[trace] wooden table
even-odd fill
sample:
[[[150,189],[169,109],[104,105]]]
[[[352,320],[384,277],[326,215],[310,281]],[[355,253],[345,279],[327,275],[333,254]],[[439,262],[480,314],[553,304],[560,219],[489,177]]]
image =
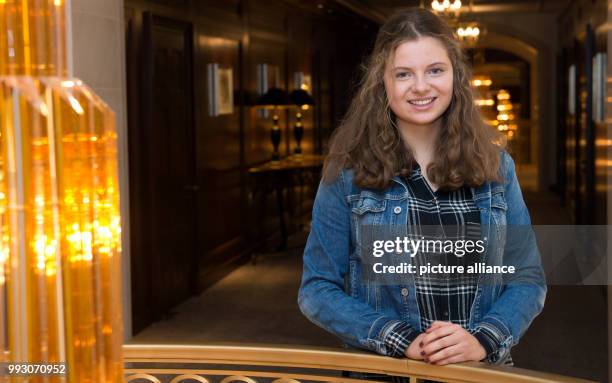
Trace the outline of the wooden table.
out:
[[[285,217],[285,208],[283,198],[283,190],[300,186],[299,201],[301,206],[303,194],[303,187],[307,185],[312,186],[312,190],[316,191],[321,175],[322,166],[324,161],[324,156],[320,155],[293,155],[277,161],[270,161],[249,169],[249,180],[250,188],[254,202],[258,194],[265,196],[272,192],[276,192],[277,211],[281,236],[281,242],[278,248],[279,250],[286,249],[288,233]]]

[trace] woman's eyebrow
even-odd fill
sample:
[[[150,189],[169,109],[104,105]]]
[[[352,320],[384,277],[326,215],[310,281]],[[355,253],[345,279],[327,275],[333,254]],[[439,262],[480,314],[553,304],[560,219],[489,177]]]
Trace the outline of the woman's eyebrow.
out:
[[[411,67],[401,66],[397,66],[391,69],[394,70],[410,70],[414,69]],[[427,67],[430,67],[438,65],[444,66],[448,66],[448,64],[444,62],[433,62],[435,63],[428,64]]]

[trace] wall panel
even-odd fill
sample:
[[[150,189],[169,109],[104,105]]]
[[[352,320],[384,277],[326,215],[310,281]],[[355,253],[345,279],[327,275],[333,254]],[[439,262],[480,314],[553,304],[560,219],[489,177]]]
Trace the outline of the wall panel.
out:
[[[209,286],[249,258],[249,254],[268,244],[279,243],[279,224],[275,195],[252,198],[248,168],[270,161],[273,150],[270,138],[273,116],[253,107],[258,95],[258,68],[261,63],[277,69],[277,86],[290,91],[294,89],[294,72],[311,75],[316,106],[304,114],[305,134],[301,144],[305,153],[321,153],[331,132],[346,108],[351,79],[363,53],[370,45],[375,28],[368,22],[341,10],[319,9],[316,3],[275,0],[252,1],[248,0],[126,0],[126,41],[130,151],[131,223],[134,228],[131,248],[135,332],[164,315],[179,302]],[[221,69],[232,69],[234,107],[232,114],[212,115],[208,105],[211,98],[208,70],[208,64],[216,64]],[[295,121],[295,112],[279,111],[282,132],[281,157],[291,154],[296,146],[292,128]],[[291,211],[295,217],[310,211],[312,199],[304,197]],[[285,203],[296,201],[295,191],[289,189],[282,196]],[[298,228],[297,223],[290,221],[289,230]]]

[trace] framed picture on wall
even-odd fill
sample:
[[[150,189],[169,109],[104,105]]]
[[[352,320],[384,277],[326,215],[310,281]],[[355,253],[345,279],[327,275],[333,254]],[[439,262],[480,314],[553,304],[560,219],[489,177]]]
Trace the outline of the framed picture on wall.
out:
[[[223,115],[233,114],[233,72],[232,68],[220,68],[218,63],[211,63],[207,65],[208,103],[209,115],[213,117]]]
[[[576,72],[576,65],[572,64],[569,68],[568,73],[568,107],[570,115],[575,115],[576,109],[575,97],[576,95],[576,84],[575,80]]]
[[[219,74],[218,109],[218,114],[233,114],[233,73],[231,68],[226,69],[219,69]]]

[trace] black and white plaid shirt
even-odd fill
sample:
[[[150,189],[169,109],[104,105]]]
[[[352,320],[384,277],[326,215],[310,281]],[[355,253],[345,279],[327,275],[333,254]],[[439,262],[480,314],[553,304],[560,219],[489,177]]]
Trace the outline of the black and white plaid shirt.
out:
[[[411,235],[433,239],[442,237],[452,240],[470,239],[475,240],[480,238],[480,212],[474,202],[471,189],[467,186],[451,191],[433,190],[422,175],[420,167],[416,166],[408,177],[403,178],[408,187],[408,223]],[[446,321],[458,324],[467,329],[470,316],[470,310],[477,290],[478,274],[415,274],[416,299],[418,303],[420,314],[421,328],[426,329],[435,321]],[[417,331],[405,322],[396,322],[388,332],[385,341],[389,355],[399,357],[404,355],[407,348],[418,335]],[[416,266],[428,264],[462,265],[465,267],[478,261],[481,254],[476,253],[466,254],[460,257],[450,254],[436,254],[419,252],[414,259]],[[480,326],[471,332],[479,341],[487,353],[487,358],[497,350],[503,338],[495,329]]]

